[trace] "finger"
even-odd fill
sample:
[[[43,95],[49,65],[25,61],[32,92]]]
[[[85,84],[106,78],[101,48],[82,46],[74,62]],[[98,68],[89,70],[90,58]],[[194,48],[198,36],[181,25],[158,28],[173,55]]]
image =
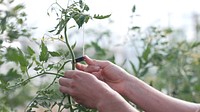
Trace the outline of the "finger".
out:
[[[76,63],[76,68],[79,70],[84,71],[87,66],[87,65],[82,64],[80,63]]]
[[[89,65],[97,65],[101,67],[102,68],[106,67],[109,63],[108,61],[104,61],[92,59],[90,58],[86,55],[84,56],[85,62]]]
[[[82,101],[78,98],[74,96],[72,97],[74,100],[74,101],[80,104],[81,104]]]
[[[92,72],[98,72],[101,68],[99,66],[93,65],[89,65],[91,66],[87,66],[84,71],[87,72],[91,73]]]
[[[72,82],[72,80],[67,78],[60,78],[59,80],[59,84],[62,86],[70,87],[70,86]]]
[[[77,63],[76,65],[77,69],[83,71],[91,73],[92,72],[98,72],[100,69],[100,67],[95,65],[88,65],[88,66],[83,64]]]
[[[70,79],[74,78],[75,74],[76,74],[76,70],[69,70],[65,72],[64,75],[65,78],[70,78]]]

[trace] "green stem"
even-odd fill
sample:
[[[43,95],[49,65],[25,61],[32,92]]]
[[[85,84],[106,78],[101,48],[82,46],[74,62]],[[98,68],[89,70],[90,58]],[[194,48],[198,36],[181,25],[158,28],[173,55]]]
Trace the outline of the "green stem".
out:
[[[71,61],[72,60],[68,60],[65,62],[64,63],[58,70],[57,73],[59,73],[64,67],[67,63]]]
[[[30,80],[35,78],[46,74],[53,75],[61,77],[63,77],[63,75],[57,73],[49,72],[43,72],[43,73],[36,75],[25,80],[19,83],[9,87],[7,88],[10,89],[14,87],[16,87],[22,84],[28,82],[26,81],[30,81]]]
[[[72,70],[75,70],[75,55],[69,43],[67,31],[67,24],[64,28],[64,35],[66,43],[67,46],[70,52],[72,60]],[[73,109],[72,105],[71,96],[69,95],[67,95],[68,101],[70,105],[70,112],[74,112]]]
[[[24,110],[24,112],[27,112],[27,110],[29,107],[33,102],[39,95],[39,94],[33,98],[29,103]]]
[[[45,89],[46,90],[53,85],[54,82],[56,81],[57,77],[63,77],[61,74],[48,72],[43,72],[45,73],[42,73],[32,77],[30,78],[32,79],[45,74],[56,75],[54,79]],[[34,97],[31,101],[26,107],[26,108],[24,112],[26,112],[26,111],[31,104],[39,95],[38,93],[38,95]],[[24,81],[18,84],[18,85],[23,84],[21,83],[31,80],[29,79],[28,79]],[[49,111],[51,111],[52,112],[50,108]],[[16,86],[16,85],[15,84],[15,86]],[[13,87],[14,87],[14,86],[13,85]]]
[[[64,95],[63,93],[63,98],[60,103],[58,110],[58,112],[62,112],[61,105],[63,104],[64,100],[66,97],[65,93]]]
[[[67,31],[67,24],[64,28],[64,35],[66,43],[67,46],[70,52],[72,60],[72,70],[75,70],[75,55],[72,49],[72,48],[69,43]]]

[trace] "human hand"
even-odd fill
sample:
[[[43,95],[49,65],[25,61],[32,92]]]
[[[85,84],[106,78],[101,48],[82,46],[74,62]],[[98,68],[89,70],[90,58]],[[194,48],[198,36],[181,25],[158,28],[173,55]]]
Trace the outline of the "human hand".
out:
[[[107,84],[99,80],[93,75],[92,74],[77,70],[73,70],[65,72],[64,78],[60,78],[59,81],[60,87],[60,91],[63,93],[68,94],[73,97],[73,98],[76,102],[84,105],[90,108],[98,108],[99,105],[104,103],[101,102],[109,101],[108,99],[114,94],[113,96],[116,96],[116,92],[110,88]]]
[[[109,85],[112,88],[118,92],[123,95],[123,93],[125,90],[125,83],[128,82],[130,75],[124,70],[120,67],[108,61],[103,61],[92,59],[87,56],[84,56],[85,60],[85,62],[88,64],[86,65],[78,63],[76,64],[76,68],[83,71],[90,73],[91,73],[97,77],[99,79],[103,81]]]

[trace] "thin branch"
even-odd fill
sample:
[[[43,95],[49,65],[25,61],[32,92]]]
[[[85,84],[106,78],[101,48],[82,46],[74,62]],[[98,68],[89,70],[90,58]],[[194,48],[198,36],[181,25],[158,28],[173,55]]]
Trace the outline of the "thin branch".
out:
[[[64,67],[68,62],[71,62],[71,60],[66,60],[68,61],[65,61],[63,65],[58,69],[57,73],[59,73]]]
[[[14,87],[16,87],[22,85],[22,84],[27,82],[37,77],[48,74],[51,75],[60,76],[58,77],[63,77],[63,75],[57,73],[47,72],[43,72],[43,73],[36,75],[25,80],[19,83],[12,86],[9,86],[8,89],[10,89]]]
[[[58,112],[62,112],[61,105],[62,103],[63,105],[64,100],[66,97],[65,93],[64,95],[63,93],[63,97],[61,101],[60,102],[59,109],[58,107]]]

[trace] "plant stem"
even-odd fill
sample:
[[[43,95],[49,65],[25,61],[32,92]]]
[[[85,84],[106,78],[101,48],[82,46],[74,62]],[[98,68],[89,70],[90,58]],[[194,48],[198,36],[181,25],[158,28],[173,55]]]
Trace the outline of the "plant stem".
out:
[[[69,43],[67,31],[67,25],[65,25],[64,30],[64,35],[66,43],[67,46],[70,52],[72,60],[72,70],[75,70],[75,55]],[[73,112],[72,104],[71,97],[70,95],[67,95],[69,104],[70,104],[70,112]],[[64,16],[66,17],[66,15]],[[65,18],[65,19],[66,19],[67,18]]]
[[[64,68],[65,64],[66,64],[72,60],[68,60],[65,62],[64,63],[58,70],[57,73],[58,73]]]
[[[58,112],[62,112],[61,105],[64,101],[64,100],[66,97],[65,93],[64,95],[63,93],[63,98],[60,103],[58,110]]]
[[[67,46],[70,52],[72,60],[72,70],[75,70],[75,55],[72,49],[72,48],[69,43],[67,31],[67,24],[64,28],[64,35],[66,43]]]
[[[32,77],[30,77],[27,79],[19,83],[12,86],[8,87],[8,89],[19,86],[20,85],[27,82],[27,81],[31,81],[30,80],[35,78],[46,74],[53,75],[61,77],[63,77],[63,75],[57,73],[49,72],[44,72],[42,73],[41,73]]]

